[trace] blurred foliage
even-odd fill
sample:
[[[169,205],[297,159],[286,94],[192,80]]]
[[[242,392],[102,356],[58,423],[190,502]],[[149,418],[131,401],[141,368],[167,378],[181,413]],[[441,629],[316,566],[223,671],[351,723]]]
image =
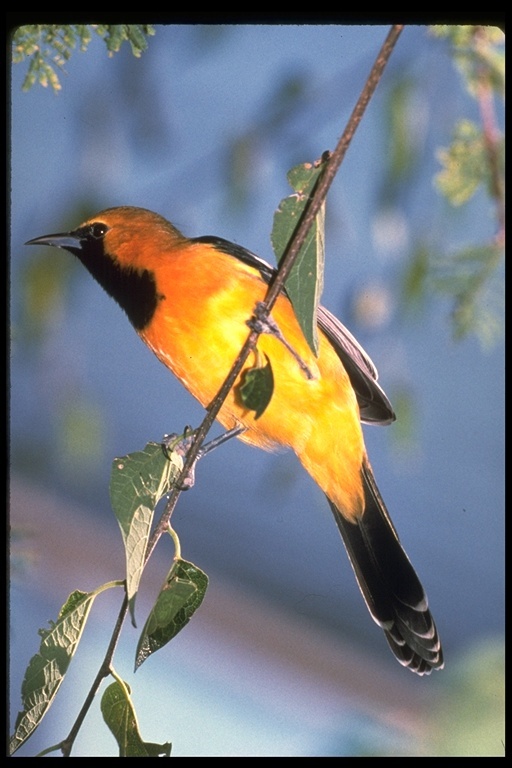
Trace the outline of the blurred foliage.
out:
[[[465,26],[442,26],[432,28],[432,34],[448,41],[453,59],[468,92],[478,103],[481,119],[481,127],[466,118],[459,121],[454,128],[452,144],[446,149],[441,149],[438,156],[443,168],[436,180],[439,189],[453,205],[459,205],[469,199],[481,185],[485,187],[498,205],[503,205],[504,171],[504,134],[498,127],[494,99],[504,100],[505,55],[504,50],[504,34],[497,27]]]
[[[12,63],[20,63],[29,58],[29,68],[22,87],[25,92],[37,82],[44,87],[50,85],[55,93],[62,89],[56,69],[63,69],[77,45],[81,51],[85,51],[92,39],[93,32],[105,40],[109,57],[119,51],[123,42],[129,41],[134,56],[140,57],[147,47],[146,36],[155,35],[155,30],[149,25],[25,25],[17,28],[12,37]]]
[[[391,392],[393,407],[397,415],[397,419],[394,426],[394,430],[392,446],[394,457],[399,459],[402,463],[406,461],[410,462],[417,456],[420,449],[419,442],[418,417],[417,419],[418,405],[415,395],[408,384],[394,382],[395,383]]]
[[[452,319],[453,334],[456,339],[461,339],[475,332],[483,346],[488,348],[502,335],[504,311],[504,288],[503,275],[500,268],[503,264],[503,248],[499,245],[491,242],[480,246],[471,246],[456,252],[448,259],[444,256],[431,261],[431,283],[439,292],[444,293],[453,300]]]
[[[455,124],[451,146],[439,150],[438,157],[443,168],[437,175],[435,181],[437,188],[452,206],[460,206],[468,202],[480,189],[488,195],[494,207],[497,230],[487,243],[466,247],[432,264],[432,285],[453,297],[452,323],[455,337],[460,339],[473,331],[484,345],[490,345],[503,331],[502,275],[500,269],[504,262],[504,242],[505,220],[504,195],[504,133],[500,126],[495,101],[504,99],[504,73],[505,61],[503,32],[498,27],[466,26],[440,26],[432,28],[432,33],[450,44],[451,54],[469,94],[477,100],[480,116],[480,126],[464,117]]]
[[[47,249],[42,249],[37,258],[25,261],[21,270],[19,285],[20,289],[20,315],[13,329],[14,336],[13,340],[18,341],[24,346],[37,347],[46,337],[51,327],[60,315],[65,305],[69,300],[71,279],[78,271],[78,264],[64,252],[46,253]]]
[[[387,169],[385,192],[388,204],[399,192],[400,187],[411,180],[415,170],[417,170],[421,153],[418,146],[418,134],[414,126],[414,116],[416,111],[412,106],[415,97],[416,83],[411,77],[401,75],[392,82],[389,94],[384,105],[384,119],[387,134],[389,138],[386,155]]]
[[[505,757],[505,648],[502,640],[485,642],[469,651],[447,674],[447,680],[432,712],[431,727],[429,742],[429,755],[451,757]]]
[[[105,419],[102,410],[97,404],[75,389],[65,395],[59,404],[59,425],[56,449],[67,472],[71,474],[75,482],[89,483],[92,470],[99,470],[102,465],[102,449],[105,438]]]
[[[480,87],[483,76],[487,79],[491,88],[504,97],[505,79],[504,71],[505,61],[504,42],[505,36],[503,31],[497,26],[451,25],[437,25],[430,28],[431,33],[438,38],[447,40],[451,46],[453,59],[462,76],[469,93],[476,98]]]
[[[68,358],[65,353],[53,358],[52,345],[61,325],[72,310],[83,271],[79,262],[64,251],[37,246],[37,250],[31,250],[18,265],[17,280],[17,305],[13,317],[11,331],[11,353],[16,360],[34,366],[31,376],[40,377],[47,383],[40,387],[39,395],[44,403],[44,412],[50,415],[56,431],[38,430],[42,420],[41,414],[30,436],[11,435],[11,463],[20,471],[35,477],[47,471],[50,464],[57,466],[61,477],[67,476],[74,487],[90,483],[91,475],[102,468],[102,451],[106,434],[105,417],[100,405],[86,394],[85,388],[77,381],[77,368],[70,371]],[[86,201],[68,212],[70,217],[60,221],[59,231],[68,231],[76,222],[85,220],[93,208]],[[27,231],[27,236],[35,233]]]
[[[452,210],[461,209],[472,202],[477,208],[468,209],[465,215],[480,215],[487,203],[494,225],[486,242],[465,244],[454,252],[442,251],[438,244],[440,230],[437,226],[418,236],[409,253],[402,277],[402,296],[406,306],[418,308],[430,296],[440,294],[448,298],[451,304],[451,321],[453,336],[458,340],[474,333],[485,348],[491,346],[503,334],[504,300],[503,291],[505,211],[504,204],[504,141],[502,101],[504,97],[504,34],[496,27],[466,26],[438,26],[430,29],[432,35],[449,45],[450,53],[467,91],[477,102],[479,122],[461,116],[454,125],[450,145],[438,149],[437,154],[442,169],[434,177],[434,186]],[[420,135],[422,130],[413,122],[421,111],[417,99],[423,84],[416,85],[400,76],[390,92],[386,111],[389,142],[386,171],[381,196],[385,206],[396,204],[398,196],[412,193],[413,173],[421,161],[421,142],[414,140],[415,127]]]
[[[441,148],[438,152],[438,158],[444,169],[436,176],[436,184],[439,190],[453,206],[458,206],[464,204],[473,196],[479,187],[489,175],[489,168],[485,143],[482,132],[476,124],[469,120],[461,120],[455,126],[451,145],[447,148]]]

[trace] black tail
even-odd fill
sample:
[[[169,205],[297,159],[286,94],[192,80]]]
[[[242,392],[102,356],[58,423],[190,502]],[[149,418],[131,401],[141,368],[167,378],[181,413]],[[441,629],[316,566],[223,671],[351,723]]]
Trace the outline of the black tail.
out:
[[[434,669],[441,669],[443,665],[443,653],[435,624],[428,607],[428,599],[418,578],[399,540],[376,484],[369,463],[365,462],[362,471],[365,493],[365,511],[359,522],[355,524],[347,521],[333,503],[329,502],[349,556],[358,583],[372,617],[382,627],[392,651],[400,663],[420,675],[429,674]]]

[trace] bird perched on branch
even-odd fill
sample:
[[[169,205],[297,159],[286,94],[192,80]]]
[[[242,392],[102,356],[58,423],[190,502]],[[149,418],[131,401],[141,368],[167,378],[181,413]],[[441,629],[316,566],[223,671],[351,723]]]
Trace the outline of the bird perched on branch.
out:
[[[239,430],[242,441],[264,449],[289,447],[326,495],[344,543],[358,583],[372,617],[380,625],[395,656],[402,665],[421,675],[443,667],[442,648],[423,588],[401,544],[378,489],[365,448],[361,423],[387,424],[395,420],[391,405],[377,382],[377,372],[371,360],[346,328],[322,306],[318,310],[319,350],[315,356],[306,341],[284,290],[271,310],[273,333],[263,333],[217,416],[227,430]],[[220,388],[248,335],[247,323],[264,297],[275,271],[261,259],[240,246],[216,237],[187,238],[157,213],[134,207],[116,207],[100,212],[70,232],[35,238],[28,243],[63,248],[74,254],[123,309],[139,336],[205,408]],[[273,395],[261,414],[249,408],[240,393],[245,374],[254,366],[259,355],[272,367]]]

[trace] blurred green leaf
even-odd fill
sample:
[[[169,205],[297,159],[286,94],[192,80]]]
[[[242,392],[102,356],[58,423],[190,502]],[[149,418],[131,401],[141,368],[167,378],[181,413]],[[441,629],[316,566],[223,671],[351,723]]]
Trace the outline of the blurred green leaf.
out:
[[[137,592],[144,565],[144,560],[155,508],[162,497],[168,493],[183,467],[183,458],[173,451],[169,456],[161,444],[148,443],[143,451],[135,452],[114,460],[112,466],[110,485],[110,495],[112,507],[121,529],[125,548],[127,575],[127,594],[133,615],[133,600]]]
[[[455,126],[453,140],[449,148],[438,149],[437,156],[444,169],[435,176],[436,185],[453,206],[459,206],[468,201],[475,193],[481,184],[490,185],[491,181],[491,171],[489,167],[488,158],[483,135],[480,129],[472,122],[468,120],[462,120]]]
[[[96,403],[86,401],[78,398],[75,392],[73,396],[63,401],[59,410],[60,424],[60,429],[58,433],[59,454],[67,465],[76,467],[79,463],[85,470],[91,468],[100,461],[104,430],[104,415]]]
[[[137,646],[135,668],[137,669],[149,656],[163,647],[183,629],[202,602],[208,585],[208,576],[193,564],[177,558],[158,596],[154,606],[146,622]]]
[[[146,35],[154,35],[155,31],[153,27],[146,25],[126,25],[126,38],[130,43],[133,55],[137,58],[139,58],[148,46]]]
[[[23,338],[23,344],[39,343],[62,311],[69,292],[69,285],[72,275],[77,271],[75,261],[66,254],[55,249],[51,252],[47,249],[39,252],[36,257],[26,261],[22,269],[20,282],[21,288],[21,321],[16,330]]]
[[[455,254],[430,261],[428,280],[431,288],[451,296],[453,300],[452,323],[455,338],[462,338],[474,332],[485,346],[489,346],[502,334],[504,310],[503,283],[503,269],[505,216],[504,171],[504,133],[500,126],[500,114],[495,107],[495,96],[504,97],[504,33],[497,27],[474,25],[441,25],[430,28],[431,34],[448,41],[455,64],[468,91],[478,102],[481,126],[467,119],[459,120],[455,127],[451,145],[437,151],[442,168],[435,178],[435,184],[452,206],[460,206],[466,203],[482,188],[487,194],[495,210],[495,219],[498,225],[497,234],[488,243],[464,248]]]
[[[486,245],[467,248],[460,251],[447,258],[432,261],[432,270],[430,278],[435,289],[452,297],[454,301],[452,316],[455,338],[463,338],[471,332],[476,334],[484,346],[489,347],[503,332],[504,302],[504,277],[500,269],[503,257],[502,248],[498,245],[492,243]]]
[[[323,205],[297,257],[286,283],[286,289],[290,297],[299,323],[311,349],[316,355],[318,350],[317,321],[317,310],[323,287],[324,249],[324,224],[325,208]],[[323,170],[323,162],[314,165],[302,164],[291,169],[287,176],[289,182],[295,193],[281,201],[275,213],[271,238],[274,251],[279,263],[285,254],[289,243],[300,221],[305,209]]]
[[[422,303],[425,298],[426,292],[425,290],[429,274],[430,266],[429,250],[423,245],[419,245],[414,251],[406,265],[402,279],[402,294],[407,305],[415,307]]]
[[[418,131],[414,129],[419,110],[412,100],[418,98],[418,90],[415,83],[408,77],[398,77],[393,83],[389,97],[386,102],[387,137],[389,149],[385,157],[388,168],[386,190],[389,196],[389,184],[395,185],[406,182],[414,169],[418,164]],[[389,205],[389,197],[385,198]]]
[[[494,105],[494,95],[504,96],[505,57],[504,48],[504,34],[498,27],[461,25],[451,26],[432,27],[432,33],[449,40],[452,46],[452,56],[469,92],[478,101],[481,123],[481,127],[468,120],[460,120],[455,128],[451,147],[439,150],[438,156],[444,168],[436,178],[437,187],[453,205],[460,205],[470,199],[480,185],[485,185],[497,208],[497,217],[503,230],[504,227],[504,139]]]
[[[431,756],[459,757],[505,757],[505,684],[506,676],[504,639],[484,641],[472,648],[447,672],[447,676],[431,711],[428,745]]]
[[[417,411],[418,413],[418,406],[413,393],[404,385],[395,385],[391,393],[391,397],[397,418],[393,431],[393,440],[392,447],[395,452],[400,455],[401,459],[409,461],[418,451],[419,440],[418,435],[419,433]]]
[[[456,65],[463,78],[468,91],[472,96],[476,96],[478,88],[483,78],[490,83],[497,93],[504,96],[505,76],[505,34],[498,26],[468,25],[438,25],[430,28],[431,33],[437,37],[446,39],[452,45],[452,54]]]
[[[233,138],[228,146],[226,151],[227,155],[224,168],[227,175],[226,186],[228,193],[228,204],[229,210],[234,208],[244,210],[250,198],[251,182],[254,172],[254,168],[257,164],[257,156],[258,150],[256,137],[253,132],[249,131]]]
[[[172,745],[171,743],[158,744],[143,741],[140,735],[138,722],[130,696],[130,690],[128,685],[115,681],[105,689],[101,702],[101,709],[104,720],[114,736],[118,744],[120,757],[157,757],[161,756],[170,757]]]
[[[18,713],[15,725],[15,731],[10,741],[10,754],[14,753],[32,734],[40,723],[56,695],[65,675],[79,642],[96,593],[86,593],[77,590],[71,594],[61,610],[55,623],[51,622],[51,630],[41,629],[39,633],[42,639],[38,653],[32,657],[27,667],[21,689],[23,710]],[[15,648],[11,648],[11,653],[15,652]]]

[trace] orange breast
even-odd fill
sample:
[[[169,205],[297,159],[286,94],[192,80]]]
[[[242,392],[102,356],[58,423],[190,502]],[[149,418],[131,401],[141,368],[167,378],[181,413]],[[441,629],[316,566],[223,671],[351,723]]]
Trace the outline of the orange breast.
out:
[[[241,439],[262,448],[281,446],[291,447],[317,483],[341,509],[356,515],[363,509],[360,470],[364,448],[356,398],[342,364],[326,338],[320,333],[320,349],[318,359],[313,355],[302,334],[289,301],[281,296],[271,313],[284,336],[312,371],[314,378],[310,381],[281,341],[267,334],[260,335],[257,349],[267,355],[272,367],[275,388],[270,404],[259,419],[240,402],[235,384],[219,415],[219,421],[228,429],[240,423],[249,429]],[[196,244],[158,264],[157,287],[161,298],[151,325],[140,336],[205,408],[217,393],[249,333],[246,321],[252,316],[256,302],[263,300],[267,287],[256,271],[233,257],[202,244]],[[254,357],[249,356],[245,369],[254,365]]]

